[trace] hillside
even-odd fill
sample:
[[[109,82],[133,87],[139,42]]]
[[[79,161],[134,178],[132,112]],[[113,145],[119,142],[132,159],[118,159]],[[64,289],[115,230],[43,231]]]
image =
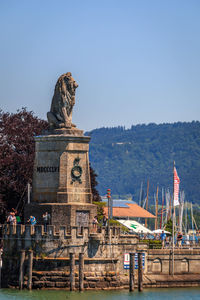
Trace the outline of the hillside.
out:
[[[90,149],[90,159],[92,166],[98,175],[98,189],[101,195],[105,194],[107,188],[111,188],[113,195],[123,196],[128,194],[132,194],[133,200],[138,201],[139,197],[141,183],[143,181],[145,188],[148,178],[150,182],[149,194],[151,203],[158,183],[160,188],[169,188],[172,192],[173,174],[173,161],[175,161],[177,169],[181,182],[180,188],[185,191],[186,200],[195,203],[200,203],[200,198],[199,194],[200,188],[200,122],[194,121],[192,122],[179,122],[171,124],[162,124],[158,125],[154,124],[132,126],[130,130],[122,127],[95,129],[85,134],[91,136]]]

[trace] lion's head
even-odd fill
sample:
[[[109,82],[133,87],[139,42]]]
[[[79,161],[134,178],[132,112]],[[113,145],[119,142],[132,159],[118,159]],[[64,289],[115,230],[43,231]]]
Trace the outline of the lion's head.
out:
[[[62,75],[61,75],[57,81],[55,88],[55,93],[60,93],[64,94],[68,91],[71,95],[71,96],[75,96],[75,91],[78,86],[78,85],[72,76],[71,72],[68,72]]]
[[[75,91],[78,86],[76,82],[73,78],[71,72],[67,72],[59,77],[56,84],[53,99],[52,98],[51,110],[47,115],[50,125],[54,125],[54,127],[69,127],[71,126],[72,116],[72,110],[75,103]]]

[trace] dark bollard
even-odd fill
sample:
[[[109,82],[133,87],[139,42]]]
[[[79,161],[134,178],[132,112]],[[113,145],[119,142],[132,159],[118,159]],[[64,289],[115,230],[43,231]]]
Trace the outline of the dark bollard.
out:
[[[138,253],[138,291],[142,291],[143,289],[143,275],[142,260],[142,253]]]
[[[28,290],[31,290],[32,288],[32,275],[33,259],[33,252],[34,251],[30,250],[28,252]]]
[[[74,253],[70,253],[70,291],[74,291],[75,289],[75,273],[74,275],[75,271],[74,273],[75,269],[75,255]]]
[[[25,250],[21,250],[20,261],[19,277],[19,289],[21,290],[23,289],[24,281],[24,268],[25,254]]]
[[[134,291],[134,278],[135,262],[135,255],[134,253],[130,253],[130,258],[129,273],[129,290],[130,292]]]
[[[79,253],[79,291],[83,291],[84,287],[83,282],[84,284],[84,260],[83,253]]]

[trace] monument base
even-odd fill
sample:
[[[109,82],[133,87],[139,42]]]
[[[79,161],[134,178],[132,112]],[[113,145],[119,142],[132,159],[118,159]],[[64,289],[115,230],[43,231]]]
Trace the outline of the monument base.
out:
[[[48,135],[35,137],[36,145],[36,149],[33,179],[33,190],[32,201],[39,203],[92,203],[92,199],[90,179],[89,160],[89,143],[90,137],[82,136],[59,134]],[[62,130],[65,134],[68,129]],[[80,130],[76,129],[76,131],[80,132]],[[69,131],[73,133],[73,130]]]
[[[76,136],[84,136],[83,134],[83,130],[81,130],[75,127],[71,127],[69,128],[61,128],[53,129],[49,128],[49,129],[44,131],[43,134],[44,135],[59,135]]]
[[[51,218],[51,222],[50,220],[51,225],[55,225],[56,230],[59,230],[60,226],[68,226],[66,225],[75,226],[88,226],[89,224],[97,213],[97,209],[96,205],[92,204],[80,203],[31,203],[26,205],[24,214],[26,222],[32,214],[36,219],[38,224],[43,224],[43,220],[42,215],[46,212],[50,213]]]

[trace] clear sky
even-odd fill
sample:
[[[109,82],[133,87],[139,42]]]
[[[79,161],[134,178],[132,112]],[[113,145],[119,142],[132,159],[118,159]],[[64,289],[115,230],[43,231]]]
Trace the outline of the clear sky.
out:
[[[0,85],[1,89],[0,98],[1,108],[5,111],[13,112],[22,107],[26,107],[40,117],[46,119],[46,113],[50,108],[54,87],[58,77],[62,74],[71,71],[79,86],[76,95],[76,104],[74,108],[73,121],[80,129],[89,130],[96,128],[123,125],[129,127],[135,124],[155,122],[155,123],[200,120],[200,0],[105,0],[53,0],[0,0]]]

